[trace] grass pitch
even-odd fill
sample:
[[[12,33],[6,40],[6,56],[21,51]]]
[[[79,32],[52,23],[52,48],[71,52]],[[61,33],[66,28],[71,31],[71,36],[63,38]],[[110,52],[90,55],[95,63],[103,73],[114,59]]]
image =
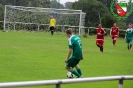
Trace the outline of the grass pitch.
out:
[[[24,32],[1,32],[0,30],[0,82],[9,82],[30,81],[42,80],[59,79],[65,79],[67,71],[65,69],[65,63],[64,61],[67,55],[68,50],[68,46],[67,41],[68,39],[65,34],[59,33],[55,33],[55,35],[51,37],[50,33]],[[80,66],[82,70],[84,77],[91,77],[108,76],[129,75],[133,75],[133,51],[129,52],[127,50],[126,44],[124,39],[117,39],[117,43],[115,47],[113,46],[112,45],[112,39],[109,37],[105,37],[104,52],[102,53],[100,52],[98,47],[95,44],[95,36],[90,36],[87,38],[81,37],[83,48],[84,60],[80,62]],[[61,88],[118,88],[118,81],[108,81],[104,82],[95,82],[87,83],[67,84],[63,84]],[[127,79],[125,82],[124,80],[124,88],[133,88],[133,80],[128,81]],[[55,84],[54,86],[45,86],[29,87],[25,87],[28,88],[55,88]]]

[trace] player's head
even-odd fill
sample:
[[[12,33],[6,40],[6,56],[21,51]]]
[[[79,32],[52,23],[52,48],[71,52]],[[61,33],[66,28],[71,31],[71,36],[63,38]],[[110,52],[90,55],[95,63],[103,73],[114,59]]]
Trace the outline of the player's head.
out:
[[[53,18],[53,16],[50,16],[50,18]]]
[[[115,22],[113,26],[116,27],[116,23]]]
[[[98,27],[101,28],[102,28],[102,24],[98,24]]]
[[[132,24],[130,22],[128,26],[130,28],[132,28]]]
[[[66,35],[69,37],[71,37],[72,33],[73,35],[72,28],[68,28],[66,31]]]

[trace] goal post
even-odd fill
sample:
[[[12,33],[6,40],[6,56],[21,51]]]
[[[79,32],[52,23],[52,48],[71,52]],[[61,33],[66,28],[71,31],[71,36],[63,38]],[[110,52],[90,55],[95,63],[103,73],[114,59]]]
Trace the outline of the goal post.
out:
[[[12,30],[30,30],[41,31],[48,30],[49,26],[49,19],[51,15],[56,19],[56,23],[57,29],[60,28],[61,28],[60,31],[63,32],[65,28],[71,27],[75,27],[77,29],[79,36],[82,32],[81,33],[81,28],[83,28],[85,23],[85,16],[86,14],[81,11],[83,10],[79,10],[63,9],[46,8],[32,7],[17,6],[5,5],[4,23],[4,29],[5,31]]]

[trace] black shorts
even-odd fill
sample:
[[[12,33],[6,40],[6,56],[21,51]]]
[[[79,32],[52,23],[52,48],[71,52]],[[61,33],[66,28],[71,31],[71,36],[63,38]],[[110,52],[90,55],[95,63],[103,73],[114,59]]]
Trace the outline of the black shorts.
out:
[[[54,29],[54,26],[51,26],[50,29],[50,31],[54,31],[55,27]]]

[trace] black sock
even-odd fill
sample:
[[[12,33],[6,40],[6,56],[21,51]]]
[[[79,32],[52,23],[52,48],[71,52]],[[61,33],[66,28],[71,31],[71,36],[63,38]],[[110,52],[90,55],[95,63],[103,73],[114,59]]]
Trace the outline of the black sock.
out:
[[[99,47],[101,46],[97,44],[98,48]]]
[[[51,32],[51,35],[53,35],[53,29]]]
[[[132,48],[132,44],[130,44],[130,50]]]
[[[101,46],[100,49],[101,52],[103,52],[103,46]]]

